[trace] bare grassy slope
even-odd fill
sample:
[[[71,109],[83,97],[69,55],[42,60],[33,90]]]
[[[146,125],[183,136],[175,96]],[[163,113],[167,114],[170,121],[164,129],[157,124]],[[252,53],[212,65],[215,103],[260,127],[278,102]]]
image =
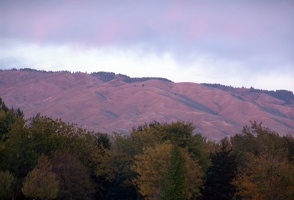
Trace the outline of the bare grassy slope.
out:
[[[132,127],[155,120],[161,122],[168,122],[178,120],[192,122],[197,126],[196,131],[202,133],[209,138],[217,139],[240,132],[243,126],[254,120],[260,122],[281,134],[294,134],[294,100],[286,102],[265,93],[251,92],[243,87],[233,91],[229,91],[196,83],[174,83],[165,79],[154,78],[139,78],[135,79],[122,75],[116,75],[112,73],[101,73],[93,74],[61,72],[43,72],[31,70],[5,70],[0,72],[0,95],[8,106],[19,107],[25,112],[27,118],[39,113],[56,118],[61,118],[65,121],[76,123],[91,130],[111,133],[113,131],[128,132]]]

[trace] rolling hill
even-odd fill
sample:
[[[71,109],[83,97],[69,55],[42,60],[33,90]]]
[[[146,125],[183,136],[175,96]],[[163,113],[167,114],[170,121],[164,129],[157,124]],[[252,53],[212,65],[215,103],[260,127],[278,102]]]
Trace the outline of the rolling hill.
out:
[[[252,88],[237,88],[215,84],[178,83],[162,78],[132,78],[125,75],[103,72],[89,74],[85,73],[71,73],[66,71],[56,72],[50,72],[27,69],[17,70],[0,70],[0,96],[9,107],[18,107],[23,110],[27,118],[40,113],[55,118],[60,118],[68,122],[73,122],[90,130],[110,133],[115,132],[128,133],[133,127],[156,120],[160,122],[169,122],[179,120],[192,123],[198,128],[194,130],[212,139],[218,139],[241,132],[243,125],[248,125],[250,120],[259,122],[280,134],[294,134],[294,96],[292,92],[283,90],[273,91],[260,90]]]

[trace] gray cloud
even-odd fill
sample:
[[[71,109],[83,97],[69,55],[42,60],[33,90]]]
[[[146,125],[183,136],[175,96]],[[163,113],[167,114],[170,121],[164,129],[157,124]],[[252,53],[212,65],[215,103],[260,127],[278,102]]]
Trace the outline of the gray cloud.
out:
[[[271,73],[284,71],[294,75],[294,20],[294,2],[285,0],[277,1],[223,1],[219,2],[213,1],[136,1],[132,0],[120,1],[77,1],[70,3],[66,1],[0,1],[0,40],[5,41],[19,41],[37,44],[41,47],[48,45],[72,45],[87,48],[106,48],[111,47],[126,49],[138,46],[148,53],[155,53],[160,56],[168,52],[184,67],[190,63],[205,56],[223,63],[240,63],[234,67],[216,66],[223,69],[213,69],[217,70],[231,70],[235,71],[242,70],[246,75],[255,74],[263,74],[270,71]],[[18,58],[4,58],[0,59],[13,61]],[[8,62],[1,62],[2,66]]]

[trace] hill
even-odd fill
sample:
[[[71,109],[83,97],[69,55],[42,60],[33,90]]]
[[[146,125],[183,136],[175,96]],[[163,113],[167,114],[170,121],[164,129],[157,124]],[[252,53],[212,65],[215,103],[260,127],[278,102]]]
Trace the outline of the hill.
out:
[[[110,133],[114,131],[126,133],[133,127],[156,120],[160,122],[167,122],[179,120],[193,123],[197,127],[196,131],[202,133],[208,138],[217,139],[240,132],[243,126],[252,121],[262,122],[267,127],[281,134],[294,134],[294,96],[292,92],[283,90],[275,91],[258,90],[253,88],[237,88],[215,84],[178,83],[162,78],[132,78],[124,75],[107,72],[99,72],[90,74],[84,73],[71,73],[67,71],[53,72],[40,71],[29,69],[15,70],[0,70],[0,95],[7,105],[21,108],[28,118],[39,113],[55,118],[61,118],[65,121],[72,122],[91,130]]]

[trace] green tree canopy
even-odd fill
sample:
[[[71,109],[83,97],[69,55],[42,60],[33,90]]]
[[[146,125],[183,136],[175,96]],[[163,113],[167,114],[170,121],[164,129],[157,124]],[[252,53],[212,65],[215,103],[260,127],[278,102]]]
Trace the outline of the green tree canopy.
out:
[[[5,140],[2,139],[0,144],[0,170],[4,171],[8,171],[14,176],[16,184],[15,189],[16,196],[21,195],[22,182],[29,172],[33,170],[36,166],[39,155],[44,154],[51,158],[55,156],[57,152],[64,151],[68,151],[80,161],[86,167],[90,174],[91,180],[95,182],[95,187],[97,194],[100,193],[108,180],[110,176],[111,170],[109,170],[108,159],[109,155],[107,147],[109,148],[110,143],[105,135],[101,134],[94,134],[84,129],[78,128],[77,125],[65,123],[61,120],[55,120],[45,116],[37,115],[26,121],[21,118],[16,118],[10,129],[5,136]]]
[[[250,127],[247,126],[243,128],[242,134],[238,134],[232,137],[231,141],[233,146],[234,152],[236,153],[239,166],[239,171],[236,179],[234,183],[237,189],[237,197],[241,197],[243,199],[293,199],[294,195],[293,191],[294,184],[293,180],[294,174],[294,166],[292,158],[293,152],[293,136],[287,136],[281,137],[276,133],[265,127],[263,127],[261,123],[252,122]]]
[[[246,163],[246,167],[242,168],[237,177],[234,183],[237,189],[237,197],[241,197],[243,199],[259,199],[263,200],[278,199],[289,200],[294,198],[294,165],[286,160],[282,160],[276,157],[269,157],[266,155],[259,155],[257,156],[251,153],[248,153],[248,162]]]
[[[56,174],[52,171],[52,166],[48,159],[48,157],[43,154],[39,157],[37,166],[30,172],[28,174],[26,178],[25,179],[24,184],[22,190],[25,196],[28,197],[42,199],[54,199],[56,198],[59,191],[59,182],[58,182]]]
[[[9,199],[13,197],[13,193],[14,179],[13,175],[10,172],[6,171],[0,171],[0,199]]]
[[[57,179],[59,183],[59,191],[57,197],[59,199],[92,199],[94,192],[93,183],[90,177],[89,169],[79,160],[75,156],[68,152],[57,152],[52,161],[53,168],[52,171],[57,175]]]
[[[11,129],[12,125],[16,122],[17,118],[23,119],[24,115],[22,111],[18,108],[19,109],[12,109],[14,108],[9,109],[1,98],[0,96],[0,139],[4,140],[6,139],[6,135]]]
[[[165,200],[184,200],[186,199],[184,194],[186,175],[186,165],[184,157],[182,153],[182,152],[177,145],[172,145],[171,149],[170,158],[169,164],[167,170],[165,171],[163,179],[161,181],[161,186],[160,199]]]
[[[241,134],[237,134],[232,137],[230,142],[232,143],[234,152],[237,154],[237,160],[240,165],[243,165],[246,161],[246,154],[251,153],[256,156],[265,154],[269,155],[276,156],[283,158],[288,155],[288,147],[282,137],[280,137],[278,133],[272,131],[268,128],[262,126],[262,123],[258,123],[254,121],[255,122],[251,122],[251,126],[245,126],[243,129]]]
[[[202,183],[202,179],[203,175],[200,167],[197,161],[191,158],[188,152],[183,149],[176,147],[172,151],[172,143],[166,142],[155,145],[155,147],[148,147],[144,148],[143,154],[139,154],[135,156],[135,162],[133,166],[132,165],[132,170],[137,173],[137,176],[133,179],[134,183],[138,186],[140,194],[148,199],[158,199],[163,189],[162,198],[168,197],[172,190],[180,189],[180,193],[183,192],[183,196],[187,199],[192,199],[200,195],[199,187],[200,187]],[[168,187],[168,183],[174,184],[172,185],[174,186]],[[176,182],[183,185],[175,186]],[[174,174],[178,172],[181,174]]]

